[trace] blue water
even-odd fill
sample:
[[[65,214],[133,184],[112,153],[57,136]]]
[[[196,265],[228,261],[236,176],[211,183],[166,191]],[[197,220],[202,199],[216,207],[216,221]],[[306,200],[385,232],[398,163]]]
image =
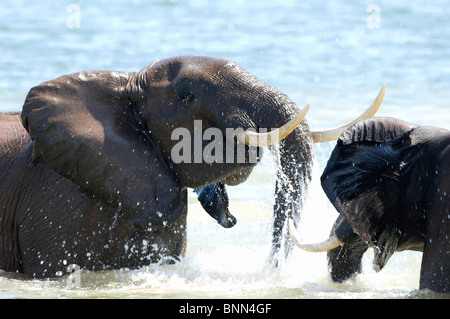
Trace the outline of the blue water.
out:
[[[287,94],[300,106],[310,103],[311,109],[307,117],[311,127],[316,129],[338,125],[356,116],[370,104],[383,84],[387,84],[386,97],[378,115],[395,116],[414,123],[450,128],[450,6],[448,1],[377,1],[375,6],[370,5],[374,1],[293,1],[289,0],[267,1],[156,0],[152,1],[2,1],[0,5],[0,111],[20,111],[27,92],[31,87],[65,74],[86,70],[138,71],[158,59],[185,54],[215,56],[235,61],[264,81],[274,85]],[[138,296],[154,293],[162,297],[178,296],[174,291],[182,291],[181,296],[198,296],[205,282],[213,296],[223,296],[224,283],[241,284],[244,288],[235,290],[228,288],[231,296],[245,296],[245,288],[256,296],[267,296],[275,284],[276,297],[353,297],[368,296],[383,297],[387,291],[395,297],[408,295],[417,288],[420,255],[404,255],[393,261],[391,273],[367,275],[353,286],[336,286],[326,279],[326,262],[321,256],[317,282],[310,283],[311,276],[283,278],[291,284],[279,285],[278,277],[266,281],[267,277],[258,275],[257,263],[244,269],[225,263],[231,272],[217,270],[218,265],[205,265],[209,255],[201,255],[201,251],[214,254],[205,243],[220,235],[217,245],[221,254],[241,252],[246,260],[245,248],[265,254],[265,247],[270,244],[270,211],[272,203],[273,182],[270,162],[264,162],[247,183],[231,189],[230,194],[238,219],[243,220],[234,230],[225,231],[192,213],[190,252],[184,264],[175,270],[155,269],[129,274],[123,280],[122,273],[108,276],[107,281],[120,281],[124,287],[117,295],[126,296],[136,293],[134,282],[140,282]],[[19,283],[4,279],[0,283],[0,291],[11,297],[24,296]],[[334,143],[316,145],[318,171],[325,164]],[[45,295],[48,287],[33,283],[37,296]],[[254,202],[260,204],[262,213],[249,218]],[[266,234],[246,235],[250,227],[267,230]],[[57,284],[50,296],[67,295]],[[108,283],[101,283],[107,290],[100,290],[99,296],[109,296]],[[191,200],[192,211],[196,211],[195,201]],[[405,268],[412,270],[402,277]],[[98,288],[95,283],[88,287]]]
[[[371,1],[349,2],[327,1],[327,5],[312,1],[185,1],[174,1],[126,1],[76,1],[79,11],[79,28],[72,17],[76,12],[67,12],[72,1],[3,1],[0,5],[0,35],[1,57],[0,82],[0,110],[20,110],[27,91],[33,86],[61,75],[84,70],[110,70],[137,71],[158,59],[184,54],[217,56],[235,61],[263,80],[280,88],[301,105],[311,102],[314,112],[320,113],[319,107],[324,104],[352,104],[358,101],[363,107],[384,82],[388,84],[387,106],[394,108],[407,108],[419,106],[445,110],[450,104],[449,82],[450,78],[450,7],[446,1],[411,1],[401,4],[384,1],[377,2],[380,16],[379,28],[367,24],[373,13],[366,11]]]

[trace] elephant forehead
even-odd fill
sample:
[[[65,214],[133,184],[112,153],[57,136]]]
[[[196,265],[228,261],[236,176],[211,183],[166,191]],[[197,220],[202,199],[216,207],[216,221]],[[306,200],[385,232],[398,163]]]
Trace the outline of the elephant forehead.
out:
[[[177,77],[178,80],[204,81],[214,85],[230,87],[244,87],[247,89],[250,87],[254,89],[259,86],[266,88],[266,84],[259,80],[245,69],[236,63],[231,61],[216,58],[206,57],[194,57],[182,61],[179,73]]]
[[[253,75],[239,65],[231,61],[218,58],[199,56],[181,56],[158,61],[148,66],[145,70],[147,81],[154,87],[160,87],[165,89],[181,83],[188,85],[199,83],[207,84],[223,88],[243,89],[247,90],[251,88],[256,91],[259,88],[264,88],[268,92],[268,85],[259,80]],[[281,93],[273,88],[274,93]]]
[[[171,82],[181,78],[188,78],[194,80],[204,78],[209,78],[219,72],[229,61],[217,58],[198,56],[180,56],[176,57],[160,60],[151,64],[151,65],[146,68],[146,71],[152,74],[151,77],[153,80],[166,81]]]
[[[183,65],[183,67],[191,67],[195,70],[196,69],[207,69],[216,70],[221,68],[225,65],[232,62],[227,60],[213,57],[199,56],[180,56],[182,57],[175,58],[174,61],[177,61]]]
[[[200,57],[196,59],[190,59],[181,62],[181,66],[179,74],[179,78],[186,78],[200,80],[212,80],[212,78],[220,74],[221,72],[226,66],[234,64],[235,63],[224,60],[212,58],[202,58]]]
[[[248,83],[252,83],[257,84],[262,82],[258,81],[257,82],[257,78],[242,67],[234,62],[229,61],[223,65],[217,72],[216,75],[228,78],[233,81],[237,79],[240,81]]]
[[[247,96],[253,96],[254,98],[268,100],[276,104],[291,104],[292,102],[288,97],[288,96],[275,87],[261,80],[236,63],[229,61],[218,70],[213,79],[214,82],[227,88],[231,88],[240,92],[245,91]]]

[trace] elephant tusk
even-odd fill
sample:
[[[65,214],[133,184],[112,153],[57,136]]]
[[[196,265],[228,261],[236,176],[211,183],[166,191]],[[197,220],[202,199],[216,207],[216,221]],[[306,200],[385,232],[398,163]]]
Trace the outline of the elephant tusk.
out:
[[[311,132],[313,139],[313,143],[318,143],[330,141],[337,140],[344,130],[359,121],[372,117],[378,110],[383,100],[385,93],[386,83],[380,90],[377,96],[369,108],[360,116],[354,120],[347,123],[338,127],[322,130],[312,130]]]
[[[259,133],[252,131],[239,131],[235,134],[238,141],[249,146],[258,147],[270,146],[279,142],[292,132],[304,119],[309,109],[310,105],[308,104],[291,120],[287,123],[281,127],[266,133]]]
[[[301,249],[310,252],[321,252],[328,251],[340,246],[343,243],[334,235],[324,241],[319,243],[307,244],[301,243],[299,239],[298,235],[295,229],[295,226],[292,219],[289,217],[288,227],[290,236],[294,243]]]

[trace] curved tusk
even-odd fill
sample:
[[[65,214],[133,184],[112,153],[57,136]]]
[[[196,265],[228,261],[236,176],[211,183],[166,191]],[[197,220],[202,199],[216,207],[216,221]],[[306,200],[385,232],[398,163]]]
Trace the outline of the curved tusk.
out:
[[[343,243],[334,235],[324,241],[319,243],[309,244],[305,244],[300,242],[298,235],[295,229],[295,226],[292,219],[290,217],[288,223],[289,234],[293,241],[300,249],[311,252],[321,252],[328,251],[340,246]]]
[[[237,140],[249,146],[259,147],[268,146],[275,144],[282,140],[294,130],[302,121],[305,117],[309,109],[310,105],[308,104],[291,120],[287,123],[281,127],[274,130],[270,132],[264,133],[259,133],[252,131],[237,131],[236,136]]]
[[[369,108],[360,116],[354,120],[347,123],[338,127],[333,128],[324,130],[312,130],[311,132],[313,139],[314,143],[326,142],[328,141],[337,140],[344,130],[359,121],[372,117],[378,110],[383,100],[385,93],[386,83],[380,90],[377,96]]]

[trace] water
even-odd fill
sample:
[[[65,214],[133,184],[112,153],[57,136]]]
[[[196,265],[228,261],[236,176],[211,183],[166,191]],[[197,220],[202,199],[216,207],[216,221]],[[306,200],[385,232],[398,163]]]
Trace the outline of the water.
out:
[[[450,7],[448,1],[410,1],[402,4],[377,0],[376,7],[368,5],[374,1],[345,2],[327,1],[327,5],[312,1],[252,1],[162,0],[141,2],[91,1],[3,1],[0,5],[0,111],[20,111],[27,92],[33,86],[61,75],[84,70],[138,71],[155,60],[182,54],[215,56],[235,61],[261,79],[277,87],[287,94],[300,106],[310,103],[312,107],[307,117],[311,127],[317,129],[338,125],[356,116],[369,105],[383,84],[387,84],[386,97],[378,115],[398,117],[417,124],[439,126],[450,130]],[[267,270],[266,266],[270,245],[275,165],[267,154],[246,184],[228,188],[231,201],[231,211],[239,220],[233,229],[223,229],[203,212],[192,193],[189,199],[188,238],[187,256],[177,265],[154,265],[140,270],[122,270],[93,273],[81,273],[81,287],[68,289],[67,276],[56,280],[31,281],[11,276],[0,276],[0,298],[257,298],[435,298],[441,295],[418,290],[421,254],[413,252],[396,253],[379,274],[371,269],[372,254],[367,254],[363,261],[363,272],[359,277],[341,284],[332,283],[328,275],[326,255],[296,251],[283,268],[275,272]],[[316,182],[335,143],[316,145],[316,174],[304,212],[301,232],[305,240],[319,240],[326,237],[336,214]]]

